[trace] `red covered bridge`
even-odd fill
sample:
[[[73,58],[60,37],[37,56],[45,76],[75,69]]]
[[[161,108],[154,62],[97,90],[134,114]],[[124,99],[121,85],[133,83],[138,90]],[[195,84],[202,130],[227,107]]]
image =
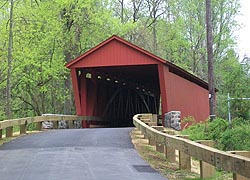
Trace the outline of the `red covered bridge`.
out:
[[[198,121],[202,121],[208,118],[209,114],[208,91],[208,84],[202,80],[179,67],[146,51],[131,43],[117,36],[113,36],[98,45],[77,58],[65,66],[71,70],[72,81],[74,92],[75,103],[77,115],[92,116],[96,116],[101,118],[111,126],[132,126],[132,118],[134,114],[151,112],[158,115],[160,110],[163,114],[170,111],[181,111],[181,117],[193,116]],[[88,127],[89,124],[84,124],[84,127]]]

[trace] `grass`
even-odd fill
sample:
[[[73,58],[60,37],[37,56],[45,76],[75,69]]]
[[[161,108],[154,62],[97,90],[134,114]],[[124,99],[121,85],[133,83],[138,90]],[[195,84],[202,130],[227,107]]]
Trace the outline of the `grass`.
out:
[[[157,152],[154,146],[152,146],[148,145],[148,140],[143,138],[145,137],[139,133],[141,132],[134,129],[131,133],[131,138],[136,150],[137,150],[141,157],[149,163],[152,167],[158,171],[165,177],[170,180],[201,180],[200,175],[196,173],[183,170],[180,170],[177,163],[172,163],[168,161],[165,157],[165,154]],[[228,173],[221,171],[216,171],[216,175],[212,178],[208,178],[207,180],[232,180],[232,173]],[[199,166],[199,164],[197,160],[193,160],[192,162],[192,166]],[[192,167],[195,171],[199,171],[199,167]]]

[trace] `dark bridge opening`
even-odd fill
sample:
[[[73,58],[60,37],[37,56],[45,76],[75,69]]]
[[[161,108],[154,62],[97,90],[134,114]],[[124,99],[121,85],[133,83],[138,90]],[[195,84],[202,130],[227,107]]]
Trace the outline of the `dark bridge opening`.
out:
[[[98,123],[103,123],[110,127],[124,127],[133,126],[132,118],[134,114],[143,113],[151,113],[158,114],[159,110],[160,98],[160,92],[157,65],[139,65],[137,66],[124,66],[102,67],[86,68],[78,70],[80,75],[79,80],[81,83],[81,78],[86,78],[86,84],[87,90],[86,94],[87,100],[87,106],[90,105],[88,109],[89,114],[96,116],[101,117],[103,121]],[[91,106],[91,102],[95,103]]]

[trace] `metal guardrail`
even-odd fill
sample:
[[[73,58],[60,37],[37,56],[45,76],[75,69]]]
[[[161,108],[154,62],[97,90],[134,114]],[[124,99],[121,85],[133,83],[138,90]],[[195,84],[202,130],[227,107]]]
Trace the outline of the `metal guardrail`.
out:
[[[232,172],[243,177],[250,178],[250,158],[234,154],[216,149],[190,140],[173,135],[167,134],[147,125],[146,123],[142,122],[142,119],[146,119],[148,116],[148,114],[144,115],[145,114],[138,114],[133,117],[133,122],[137,129],[142,132],[147,139],[149,139],[149,143],[155,145],[157,150],[157,145],[162,145],[166,149],[165,152],[170,149],[177,150],[186,156],[193,157],[201,161],[209,164],[222,170]]]

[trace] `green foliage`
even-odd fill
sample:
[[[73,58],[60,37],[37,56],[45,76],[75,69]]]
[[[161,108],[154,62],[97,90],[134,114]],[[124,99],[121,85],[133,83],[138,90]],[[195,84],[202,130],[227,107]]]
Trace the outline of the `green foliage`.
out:
[[[228,121],[225,120],[220,118],[216,118],[215,120],[209,123],[208,124],[206,130],[206,132],[205,132],[207,135],[208,139],[213,139],[211,140],[217,141],[221,138],[223,134],[229,127]]]
[[[236,126],[231,129],[226,129],[228,130],[224,132],[220,140],[220,144],[222,149],[225,150],[245,150],[249,151],[250,149],[250,131],[249,126],[250,124],[246,125],[240,125]]]
[[[4,107],[2,106],[0,106],[1,107],[0,112],[0,121],[3,120],[5,120],[7,118],[4,111],[3,112]]]
[[[183,123],[188,123],[189,125],[193,124],[197,123],[196,122],[193,116],[186,116],[188,117],[183,117],[182,122]]]
[[[205,8],[204,1],[188,0],[165,1],[160,0],[156,4],[154,0],[140,1],[88,0],[84,1],[68,0],[40,1],[32,0],[28,1],[14,1],[13,54],[13,68],[11,80],[13,117],[20,117],[38,115],[45,113],[74,113],[72,91],[70,84],[69,72],[64,67],[65,63],[80,55],[110,36],[116,34],[170,61],[205,80],[207,79],[205,15]],[[234,39],[232,35],[234,29],[238,27],[234,17],[238,14],[239,4],[238,0],[213,0],[214,55],[217,87],[220,91],[217,99],[219,116],[225,118],[227,113],[226,104],[226,93],[230,93],[232,97],[246,97],[250,90],[248,86],[250,79],[240,65],[234,49]],[[0,119],[5,119],[5,95],[7,68],[7,62],[9,10],[9,3],[1,3],[0,18]],[[232,116],[249,119],[250,102],[232,101]],[[65,110],[70,107],[69,111]]]
[[[27,126],[27,131],[31,131],[36,130],[36,127],[35,123],[29,123]]]
[[[216,64],[217,68],[216,73],[221,75],[217,78],[217,83],[219,86],[220,91],[218,97],[218,116],[225,118],[227,118],[228,111],[227,106],[227,93],[229,93],[231,98],[238,98],[249,97],[250,87],[250,86],[247,85],[250,83],[250,79],[241,64],[239,64],[238,60],[235,53],[233,51],[229,51],[226,56],[221,62]],[[230,102],[231,106],[230,111],[233,118],[241,117],[249,121],[250,117],[249,111],[250,107],[250,101],[244,100],[231,100]]]
[[[182,134],[187,135],[189,135],[190,139],[193,140],[201,140],[205,139],[203,140],[207,139],[205,132],[206,125],[203,123],[198,123],[193,125],[192,125],[182,131]]]
[[[73,107],[72,92],[72,87],[66,82],[69,78],[70,74],[64,67],[65,63],[73,59],[91,48],[113,34],[124,35],[135,27],[135,24],[129,22],[121,24],[118,18],[112,17],[112,11],[108,10],[109,2],[97,0],[93,1],[55,0],[57,1],[20,1],[14,4],[14,47],[13,54],[14,60],[12,63],[13,68],[11,81],[12,87],[12,101],[13,117],[19,117],[39,115],[46,113],[67,113],[74,114],[74,108],[69,111],[65,112],[65,108],[69,107]],[[7,52],[8,32],[7,28],[9,12],[8,14],[9,3],[3,3],[3,7],[0,11],[0,40],[0,61],[1,65],[0,70],[0,108],[0,119],[5,119],[4,107],[6,80]]]
[[[250,128],[249,130],[250,123],[242,118],[239,118],[233,119],[233,125],[234,126],[230,127],[228,121],[225,120],[221,118],[216,118],[215,120],[206,124],[204,123],[198,123],[188,127],[188,128],[182,131],[183,134],[191,136],[190,137],[190,139],[195,140],[213,140],[215,143],[215,147],[226,151],[233,150],[250,150]]]

